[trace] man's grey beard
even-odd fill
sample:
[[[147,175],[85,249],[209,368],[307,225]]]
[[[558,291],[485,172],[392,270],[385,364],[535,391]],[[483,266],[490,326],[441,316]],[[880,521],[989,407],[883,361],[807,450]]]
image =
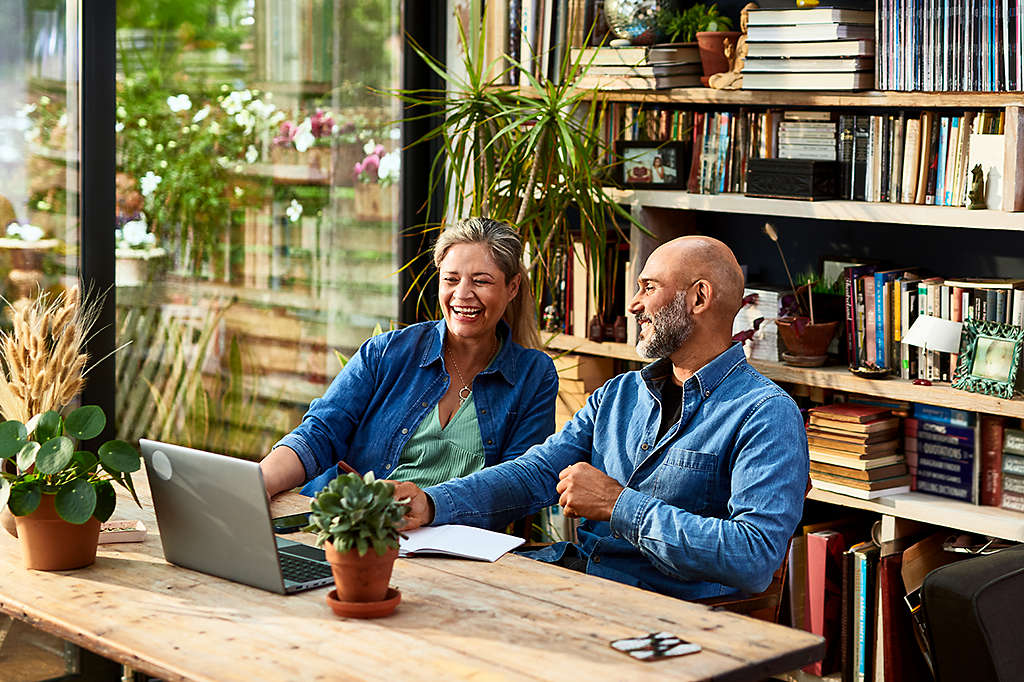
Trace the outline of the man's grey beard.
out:
[[[692,314],[686,308],[686,291],[679,291],[671,302],[650,316],[651,320],[648,326],[649,332],[648,336],[639,340],[636,347],[637,352],[640,356],[650,359],[666,358],[679,349],[691,334],[694,326]]]

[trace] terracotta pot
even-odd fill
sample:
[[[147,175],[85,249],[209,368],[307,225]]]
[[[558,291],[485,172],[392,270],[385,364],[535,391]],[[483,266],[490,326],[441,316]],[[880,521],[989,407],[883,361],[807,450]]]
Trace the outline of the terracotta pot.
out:
[[[724,38],[729,38],[734,45],[742,33],[734,31],[705,31],[695,33],[697,41],[703,69],[705,84],[707,78],[714,74],[729,71],[729,64],[724,51]]]
[[[355,213],[357,219],[368,221],[384,221],[391,220],[397,208],[397,185],[384,186],[377,183],[369,183],[357,182],[354,187]]]
[[[39,507],[32,513],[26,516],[14,516],[26,568],[41,570],[67,570],[90,565],[95,562],[100,526],[100,522],[94,517],[80,525],[70,523],[60,518],[55,509],[55,494],[43,494]]]
[[[808,322],[800,326],[796,324],[796,318],[788,317],[776,320],[779,333],[784,345],[791,354],[799,356],[822,356],[827,355],[828,348],[839,326],[838,321],[811,324]]]
[[[325,544],[324,548],[327,560],[331,565],[339,600],[346,602],[370,602],[383,601],[387,595],[394,562],[398,555],[398,548],[390,550],[383,555],[379,555],[371,548],[361,558],[355,549],[342,554],[336,551],[332,544]]]

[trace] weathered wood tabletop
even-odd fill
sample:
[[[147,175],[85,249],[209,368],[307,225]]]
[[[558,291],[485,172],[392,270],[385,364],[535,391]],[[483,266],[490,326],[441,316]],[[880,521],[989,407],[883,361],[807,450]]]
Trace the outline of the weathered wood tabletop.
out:
[[[122,496],[114,518],[142,519],[150,531],[144,543],[101,545],[95,565],[74,571],[51,573],[24,569],[17,540],[0,530],[0,611],[163,680],[344,679],[393,680],[449,679],[754,680],[801,666],[822,656],[824,640],[808,633],[722,612],[510,554],[492,563],[433,558],[398,559],[391,583],[402,591],[402,602],[392,616],[374,621],[337,618],[324,601],[328,587],[285,597],[165,563],[144,473],[134,475],[143,509]],[[612,640],[663,630],[703,646],[700,653],[648,663],[636,661],[608,646]],[[274,501],[275,515],[308,509],[308,499],[292,493]],[[312,535],[291,535],[298,540],[312,542]]]

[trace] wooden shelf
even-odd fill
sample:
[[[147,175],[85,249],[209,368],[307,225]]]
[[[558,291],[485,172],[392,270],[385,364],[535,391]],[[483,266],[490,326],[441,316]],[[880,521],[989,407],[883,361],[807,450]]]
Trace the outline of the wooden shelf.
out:
[[[857,377],[841,366],[810,368],[793,367],[779,363],[753,361],[752,365],[766,376],[776,382],[791,383],[880,397],[949,407],[957,409],[1024,419],[1024,400],[1018,399],[1010,400],[963,391],[944,385],[921,386],[896,378],[876,380]],[[582,338],[557,333],[549,338],[545,335],[546,346],[551,349],[639,362],[649,362],[636,354],[635,349],[627,344],[607,342],[595,342]]]
[[[674,209],[832,220],[838,220],[931,226],[944,226],[981,229],[1024,230],[1024,213],[1011,213],[995,210],[973,210],[955,207],[837,200],[809,201],[747,197],[739,194],[692,194],[682,190],[626,190],[608,189],[607,192],[620,203]]]
[[[980,506],[918,492],[914,492],[869,500],[865,500],[813,488],[808,495],[808,499],[916,521],[1016,541],[1024,541],[1024,514],[991,506]]]
[[[1024,106],[1024,92],[906,92],[884,91],[846,92],[743,90],[717,90],[709,88],[676,88],[664,90],[609,90],[597,92],[600,98],[617,101],[641,101],[648,104],[696,104],[763,107],[787,106],[806,107],[896,107],[961,109],[998,108],[1009,106]]]

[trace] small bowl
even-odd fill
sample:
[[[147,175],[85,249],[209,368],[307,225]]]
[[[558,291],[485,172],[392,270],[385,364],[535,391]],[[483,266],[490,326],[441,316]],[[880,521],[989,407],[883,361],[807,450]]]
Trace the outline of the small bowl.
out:
[[[337,616],[351,618],[377,618],[390,615],[395,609],[401,600],[401,592],[395,588],[389,587],[384,600],[372,602],[352,602],[342,601],[337,598],[337,591],[332,589],[326,596],[326,601]]]
[[[849,371],[859,377],[867,379],[888,379],[891,375],[891,370],[886,368],[881,368],[866,366],[859,366],[857,367],[849,367]]]

